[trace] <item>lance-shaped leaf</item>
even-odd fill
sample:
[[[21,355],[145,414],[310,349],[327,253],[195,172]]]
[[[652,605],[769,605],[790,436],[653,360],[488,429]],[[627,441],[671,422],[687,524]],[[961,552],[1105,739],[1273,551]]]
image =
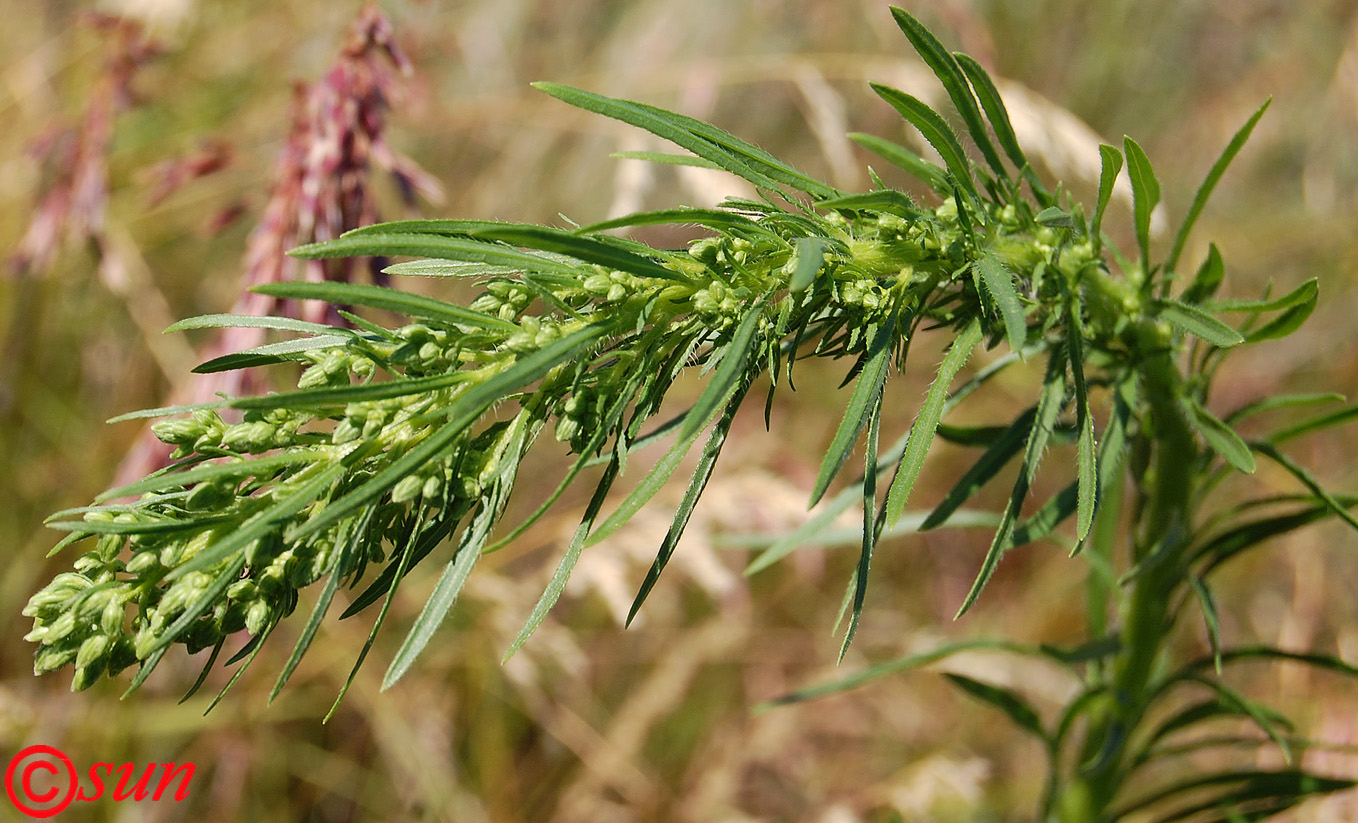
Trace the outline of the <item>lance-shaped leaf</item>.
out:
[[[1195,304],[1200,303],[1214,295],[1219,287],[1224,277],[1224,265],[1219,251],[1214,243],[1209,245],[1208,255],[1197,271],[1194,278],[1181,296],[1181,302],[1188,304]]]
[[[1231,347],[1244,342],[1246,338],[1241,333],[1205,311],[1195,306],[1168,299],[1155,301],[1155,306],[1161,318],[1213,345],[1220,347]]]
[[[928,29],[908,13],[898,7],[891,7],[891,12],[898,26],[911,42],[913,46],[942,83],[977,146],[988,164],[1001,180],[1009,179],[1006,171],[989,138],[974,95],[955,58]]]
[[[880,399],[888,370],[895,337],[896,320],[893,316],[875,324],[869,332],[870,340],[854,390],[841,421],[823,461],[811,495],[810,505],[814,506],[821,498],[846,461]]]
[[[734,394],[729,401],[721,417],[713,428],[700,456],[693,475],[682,499],[674,514],[671,525],[644,580],[629,610],[625,624],[630,626],[673,554],[695,507],[710,479],[716,462],[744,396],[746,386]]]
[[[747,312],[726,347],[723,357],[694,406],[680,424],[676,442],[643,480],[605,521],[587,539],[586,546],[594,545],[617,530],[663,487],[690,449],[703,429],[707,428],[741,388],[763,315],[763,301]]]
[[[1252,474],[1256,467],[1256,462],[1248,444],[1230,427],[1212,414],[1191,397],[1184,397],[1184,406],[1190,420],[1211,447],[1215,451],[1241,472]]]
[[[574,106],[639,127],[671,142],[760,187],[776,190],[781,183],[816,197],[828,197],[837,193],[835,189],[800,172],[749,143],[701,121],[641,103],[616,99],[553,83],[533,83],[535,88]]]
[[[542,254],[522,251],[499,243],[486,242],[462,236],[397,232],[369,233],[356,230],[333,240],[299,247],[290,251],[289,255],[306,259],[318,259],[359,256],[393,256],[400,255],[496,265],[507,269],[560,274],[572,277],[577,274],[578,267]],[[338,285],[330,283],[313,285]]]
[[[1014,276],[993,251],[986,250],[973,264],[978,291],[989,296],[993,306],[998,309],[1005,326],[1007,339],[1011,350],[1022,353],[1027,334],[1026,316],[1014,283]]]
[[[986,703],[1002,712],[1021,729],[1030,733],[1045,742],[1050,739],[1037,712],[1028,701],[1014,690],[987,683],[956,673],[945,673],[945,677],[953,684],[972,697]]]
[[[812,284],[816,276],[824,265],[824,254],[828,247],[828,243],[825,239],[816,237],[805,237],[796,239],[796,267],[789,281],[788,288],[793,294],[802,292]]]
[[[935,528],[941,525],[982,487],[1002,470],[1005,465],[1022,450],[1036,414],[1036,407],[1031,407],[1016,418],[962,476],[948,493],[943,500],[928,516],[920,526],[921,531]]]
[[[816,203],[817,208],[845,211],[873,211],[889,213],[910,220],[922,218],[922,213],[917,205],[905,193],[891,189],[881,189],[874,191],[843,196],[820,201]]]
[[[394,685],[407,671],[427,645],[455,603],[477,560],[499,513],[500,504],[506,495],[498,489],[483,500],[478,511],[463,532],[453,557],[446,565],[433,591],[385,673],[381,688],[384,691]]]
[[[1086,538],[1092,525],[1098,492],[1098,475],[1096,466],[1093,417],[1089,407],[1087,388],[1084,373],[1083,328],[1078,305],[1073,299],[1067,311],[1068,324],[1067,339],[1077,407],[1077,426],[1079,430],[1077,445],[1077,477],[1078,499],[1077,539],[1081,544]]]
[[[876,473],[873,469],[877,462],[882,399],[879,393],[870,413],[865,460],[865,474],[862,489],[863,524],[859,560],[854,573],[851,617],[839,654],[841,663],[859,627],[865,599],[870,568],[881,523],[878,516],[876,497]]]
[[[870,134],[860,133],[851,133],[847,136],[858,144],[882,157],[926,184],[932,190],[944,196],[948,195],[950,191],[945,170],[919,156],[905,147],[893,142]]]
[[[893,527],[900,518],[931,445],[943,410],[948,388],[976,346],[981,342],[982,336],[979,318],[973,318],[955,339],[926,395],[925,400],[909,434],[909,438],[895,476],[890,487],[886,503],[887,525]]]
[[[529,617],[503,656],[502,663],[507,661],[522,647],[541,624],[558,601],[582,552],[586,540],[613,484],[618,475],[620,462],[615,456],[606,467],[566,550],[542,594],[532,610]]]
[[[1029,184],[1039,203],[1044,206],[1052,204],[1052,197],[1033,170],[1019,144],[1005,104],[992,79],[977,61],[964,53],[954,52],[953,56],[971,83],[972,87],[984,110],[998,141],[1008,157]]]
[[[280,298],[324,301],[340,305],[360,305],[400,313],[412,317],[448,325],[500,330],[511,332],[519,330],[517,324],[494,316],[436,299],[384,287],[361,284],[334,282],[285,281],[258,285],[251,288],[252,292]]]
[[[1091,220],[1090,237],[1099,242],[1101,225],[1107,206],[1111,199],[1115,186],[1117,178],[1122,168],[1123,158],[1120,152],[1113,146],[1102,144],[1099,147],[1101,158],[1101,169],[1099,191],[1095,210]]]
[[[1211,194],[1229,165],[1248,139],[1257,123],[1272,102],[1270,97],[1234,135],[1221,155],[1217,160],[1200,186],[1176,236],[1170,253],[1165,263],[1167,271],[1174,271],[1187,239]]]
[[[994,536],[977,576],[956,615],[958,619],[972,606],[998,566],[1003,555],[1012,545],[1013,526],[1029,491],[1057,418],[1064,406],[1065,386],[1065,359],[1054,353],[1050,359],[1034,422],[1026,445],[1022,466],[1001,519],[1001,523]]]
[[[1129,175],[1132,185],[1135,227],[1143,270],[1148,273],[1150,269],[1150,231],[1151,215],[1160,198],[1160,187],[1148,157],[1138,144],[1131,137],[1124,137],[1124,143]]]
[[[918,130],[942,157],[957,185],[977,203],[981,200],[973,178],[969,162],[956,135],[941,116],[926,104],[909,94],[881,84],[871,83],[872,89]]]

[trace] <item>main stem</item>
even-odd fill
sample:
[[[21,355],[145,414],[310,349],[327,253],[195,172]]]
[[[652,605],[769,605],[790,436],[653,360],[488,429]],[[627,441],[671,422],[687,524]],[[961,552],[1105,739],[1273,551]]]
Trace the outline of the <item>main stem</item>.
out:
[[[1142,478],[1134,478],[1147,502],[1133,525],[1133,559],[1138,569],[1120,609],[1120,651],[1113,661],[1108,686],[1111,697],[1092,711],[1083,749],[1054,806],[1055,819],[1061,823],[1104,823],[1126,772],[1130,738],[1143,717],[1151,695],[1151,674],[1173,624],[1170,611],[1172,597],[1185,578],[1185,549],[1191,513],[1189,509],[1198,447],[1180,400],[1185,390],[1183,378],[1173,361],[1168,340],[1160,340],[1159,353],[1147,360],[1140,371],[1149,414],[1142,421],[1141,437],[1147,439],[1153,460]],[[1153,327],[1143,329],[1142,343],[1161,336]]]

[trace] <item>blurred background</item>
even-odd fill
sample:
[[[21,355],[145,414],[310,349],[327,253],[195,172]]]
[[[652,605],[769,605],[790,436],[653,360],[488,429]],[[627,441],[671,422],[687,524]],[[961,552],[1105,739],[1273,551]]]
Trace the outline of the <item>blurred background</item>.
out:
[[[43,557],[57,539],[42,518],[88,500],[145,459],[137,423],[105,425],[106,418],[192,392],[187,373],[218,340],[160,332],[178,317],[230,310],[260,261],[246,255],[281,237],[272,204],[288,201],[286,151],[297,148],[293,101],[338,65],[360,1],[8,0],[0,41],[0,485],[0,756],[37,742],[60,747],[76,761],[195,762],[198,771],[184,803],[74,803],[63,821],[679,821],[1030,820],[1043,775],[1041,749],[928,672],[886,679],[847,695],[752,716],[754,703],[836,675],[835,616],[857,547],[807,547],[773,569],[744,579],[749,540],[794,529],[846,395],[835,390],[849,363],[805,363],[795,391],[778,394],[768,434],[756,408],[743,416],[672,568],[631,630],[619,622],[668,524],[676,487],[583,559],[560,605],[522,652],[502,667],[498,661],[537,598],[593,485],[568,493],[552,518],[483,563],[431,649],[392,692],[378,694],[381,674],[434,582],[427,569],[411,577],[348,697],[328,725],[321,724],[373,619],[329,620],[290,684],[272,705],[266,697],[304,619],[294,616],[215,711],[202,713],[230,673],[216,671],[201,694],[179,705],[202,659],[170,658],[137,694],[119,702],[127,678],[72,695],[68,671],[34,679],[22,605],[74,556]],[[880,0],[390,0],[380,5],[409,73],[378,52],[363,57],[370,71],[389,71],[390,104],[364,201],[375,213],[585,223],[635,209],[711,204],[742,189],[723,175],[609,158],[610,152],[665,149],[638,131],[575,111],[528,88],[532,80],[560,81],[705,117],[843,188],[866,188],[872,159],[842,136],[851,130],[916,141],[866,84],[875,79],[930,99],[938,93]],[[1321,279],[1321,306],[1297,335],[1230,360],[1213,401],[1226,411],[1254,397],[1286,390],[1358,393],[1358,231],[1358,3],[1348,0],[900,1],[951,46],[973,54],[999,78],[1028,154],[1087,202],[1098,176],[1098,144],[1133,135],[1156,163],[1169,226],[1182,215],[1203,175],[1237,127],[1271,94],[1273,106],[1219,188],[1185,257],[1195,267],[1212,238],[1227,262],[1229,297]],[[880,548],[863,626],[839,674],[953,639],[991,635],[1036,642],[1079,638],[1084,567],[1048,543],[1012,553],[974,611],[951,621],[989,541],[984,529],[899,538]],[[1218,581],[1224,636],[1358,656],[1358,537],[1322,525],[1239,562]],[[1358,746],[1358,697],[1350,684],[1297,668],[1257,666],[1229,673],[1234,684],[1293,713],[1302,734]],[[1042,711],[1058,706],[1069,686],[1046,669],[1001,657],[960,657],[953,669],[1023,687]],[[1334,489],[1358,490],[1357,445],[1337,433],[1298,442],[1292,452]],[[937,501],[966,465],[967,452],[947,446],[931,457],[915,501]],[[930,373],[895,378],[883,436],[906,430]],[[1353,794],[1308,805],[1284,820],[1358,820]],[[1028,374],[986,390],[996,422],[1032,391]],[[516,502],[526,512],[556,484],[560,464],[521,479]],[[1314,767],[1353,776],[1353,754],[1311,752]],[[1250,490],[1292,490],[1285,477],[1262,470]],[[669,230],[642,237],[676,247],[692,239]],[[1105,227],[1120,232],[1129,209],[1121,202]],[[438,284],[402,284],[459,298]]]

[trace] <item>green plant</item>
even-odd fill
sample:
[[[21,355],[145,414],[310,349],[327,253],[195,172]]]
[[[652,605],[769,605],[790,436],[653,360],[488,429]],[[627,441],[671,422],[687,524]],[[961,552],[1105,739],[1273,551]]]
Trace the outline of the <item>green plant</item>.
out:
[[[811,494],[820,501],[865,439],[864,472],[802,529],[765,549],[750,568],[766,568],[853,505],[864,511],[860,558],[846,593],[845,649],[859,626],[876,542],[899,525],[935,436],[981,450],[979,458],[918,528],[941,528],[975,492],[1022,454],[1017,480],[961,614],[972,606],[1006,552],[1073,525],[1074,549],[1088,564],[1087,642],[1067,648],[972,640],[782,699],[801,700],[981,647],[1038,656],[1068,669],[1079,689],[1054,722],[1044,721],[1019,692],[954,674],[948,677],[966,693],[1000,710],[1043,742],[1052,763],[1041,818],[1071,822],[1115,820],[1152,810],[1158,820],[1257,820],[1354,781],[1309,774],[1292,762],[1296,741],[1286,720],[1214,677],[1225,665],[1256,659],[1290,659],[1351,676],[1358,670],[1334,656],[1222,646],[1209,580],[1221,565],[1270,538],[1332,516],[1358,527],[1351,498],[1332,495],[1277,448],[1289,440],[1358,415],[1349,405],[1245,441],[1232,427],[1253,414],[1338,402],[1336,395],[1272,397],[1219,417],[1207,410],[1213,378],[1231,348],[1287,336],[1317,305],[1315,280],[1277,298],[1216,300],[1225,269],[1214,246],[1190,279],[1178,270],[1188,236],[1213,188],[1265,109],[1250,117],[1207,176],[1163,260],[1153,259],[1149,221],[1160,191],[1149,161],[1135,142],[1102,147],[1104,176],[1091,215],[1060,188],[1047,188],[1027,162],[994,85],[975,60],[949,52],[908,13],[892,10],[901,28],[944,85],[983,161],[973,165],[946,119],[912,96],[881,85],[873,88],[938,150],[942,168],[884,139],[855,134],[857,142],[923,180],[941,200],[929,207],[881,183],[870,193],[844,193],[709,125],[668,111],[546,83],[538,88],[569,103],[643,128],[692,153],[648,158],[724,169],[755,185],[761,199],[638,214],[574,230],[481,221],[412,221],[368,227],[295,252],[301,257],[412,256],[391,273],[480,279],[486,290],[468,308],[379,286],[284,281],[255,287],[259,295],[397,312],[415,322],[392,330],[344,310],[345,328],[283,318],[211,314],[174,328],[253,327],[304,335],[210,360],[199,372],[293,362],[304,365],[297,391],[140,412],[177,451],[175,465],[51,519],[70,534],[57,549],[91,538],[95,547],[29,601],[38,673],[74,664],[76,689],[137,664],[135,690],[174,644],[211,651],[196,692],[233,634],[248,632],[230,688],[279,621],[296,609],[299,589],[321,581],[321,594],[273,693],[288,681],[340,587],[366,584],[344,615],[381,603],[373,634],[406,573],[452,539],[441,579],[386,674],[387,686],[405,673],[447,615],[479,557],[521,535],[587,467],[602,466],[593,496],[552,580],[509,653],[521,646],[557,599],[582,549],[616,530],[664,485],[706,432],[694,475],[631,611],[635,615],[666,565],[718,458],[739,406],[762,379],[771,393],[803,356],[851,357],[853,391]],[[916,335],[942,328],[952,342],[910,431],[890,446],[879,443],[887,376],[903,368]],[[1029,360],[1046,364],[1034,404],[999,426],[946,425],[944,415],[1004,368]],[[547,428],[577,456],[556,494],[492,543],[523,457]],[[1276,744],[1290,761],[1285,769],[1242,768],[1175,779],[1149,768],[1197,750]],[[1296,477],[1305,493],[1239,501],[1214,493],[1236,472],[1253,473],[1258,454]],[[1133,187],[1135,254],[1121,255],[1100,229],[1124,156]],[[1075,442],[1074,480],[1024,518],[1022,508],[1049,445]],[[699,224],[715,235],[676,252],[605,234],[611,229],[658,223]],[[670,435],[674,445],[609,516],[603,503],[634,449]],[[680,372],[694,365],[709,375],[696,403],[679,417],[645,432]],[[1169,642],[1191,607],[1201,612],[1213,653],[1185,660]],[[1263,737],[1187,737],[1183,733],[1244,717]],[[954,387],[971,356],[1003,345],[1009,350]],[[1238,328],[1216,316],[1244,315]]]

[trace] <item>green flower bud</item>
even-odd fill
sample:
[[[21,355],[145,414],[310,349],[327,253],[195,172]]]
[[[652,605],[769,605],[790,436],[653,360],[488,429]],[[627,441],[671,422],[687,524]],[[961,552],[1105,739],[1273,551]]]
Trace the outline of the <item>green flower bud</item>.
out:
[[[58,646],[45,645],[35,653],[34,662],[34,675],[41,675],[61,668],[74,660],[78,652],[78,647],[72,645]]]
[[[122,596],[113,596],[107,600],[100,616],[100,629],[107,635],[114,636],[122,634],[126,611]]]
[[[245,620],[245,629],[253,636],[258,636],[266,628],[271,616],[271,610],[267,601],[261,599],[256,601],[249,606]]]
[[[110,645],[110,639],[107,635],[95,634],[89,637],[80,645],[75,663],[78,669],[89,667],[98,662],[102,662]]]
[[[244,453],[260,453],[273,448],[275,428],[272,424],[262,421],[241,423],[232,426],[226,430],[222,437],[221,443],[222,447],[232,451]]]
[[[95,683],[102,672],[102,667],[78,667],[73,675],[71,688],[73,692],[83,691],[87,689]]]
[[[173,419],[160,421],[152,425],[151,430],[155,437],[165,443],[178,446],[191,446],[206,433],[206,427],[196,419]]]
[[[136,553],[128,562],[126,568],[127,573],[139,577],[148,576],[154,570],[158,570],[162,565],[157,552],[148,550]]]
[[[392,502],[402,503],[410,501],[419,495],[423,489],[424,479],[416,475],[407,475],[396,484],[391,493]]]
[[[48,627],[42,640],[44,644],[50,645],[71,634],[77,628],[76,616],[72,611],[66,611],[57,617]]]

